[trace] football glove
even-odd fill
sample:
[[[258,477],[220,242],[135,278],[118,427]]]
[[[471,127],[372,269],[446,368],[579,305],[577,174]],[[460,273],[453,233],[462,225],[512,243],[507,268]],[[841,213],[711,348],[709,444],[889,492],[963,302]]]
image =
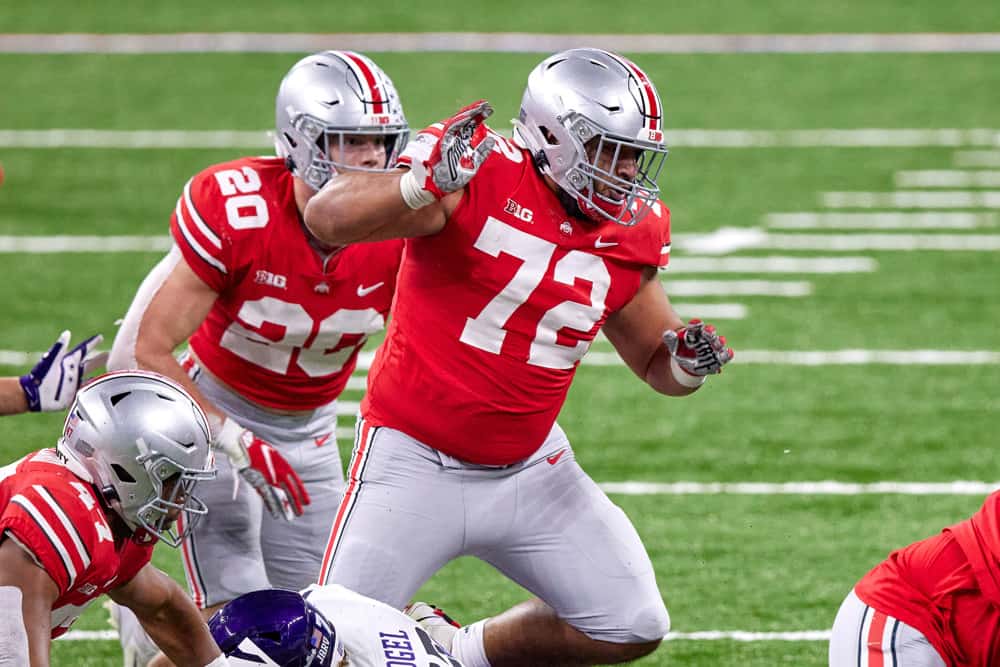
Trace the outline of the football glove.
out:
[[[94,349],[104,340],[101,335],[92,336],[73,348],[67,351],[71,336],[70,331],[66,330],[28,373],[19,378],[20,384],[27,400],[29,410],[34,412],[64,410],[70,405],[87,374],[91,371],[106,364],[108,353],[104,352],[98,353]]]
[[[449,193],[462,189],[473,177],[492,150],[495,140],[487,131],[483,121],[493,113],[492,107],[483,99],[465,107],[443,123],[440,138],[427,133],[419,135],[417,142],[429,138],[435,142],[427,160],[413,162],[409,172],[401,178],[400,186],[403,199],[410,208],[416,209],[439,200]]]
[[[681,384],[688,387],[699,387],[708,375],[721,373],[723,366],[734,358],[734,351],[726,346],[725,338],[718,334],[714,326],[708,325],[697,319],[691,319],[687,326],[667,331],[663,334],[663,341],[671,356],[671,368],[675,378]]]
[[[215,440],[215,446],[226,454],[242,479],[251,484],[262,498],[266,507],[273,517],[290,521],[304,512],[303,506],[310,504],[310,498],[299,476],[281,454],[269,444],[227,417]]]

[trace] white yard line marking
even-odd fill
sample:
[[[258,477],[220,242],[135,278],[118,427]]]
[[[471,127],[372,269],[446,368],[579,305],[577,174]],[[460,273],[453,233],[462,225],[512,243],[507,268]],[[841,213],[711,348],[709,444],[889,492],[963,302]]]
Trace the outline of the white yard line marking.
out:
[[[875,213],[835,212],[831,213],[809,212],[791,212],[789,213],[771,213],[764,216],[764,222],[767,227],[773,229],[830,229],[837,230],[858,229],[862,230],[927,229],[972,229],[990,227],[997,227],[1000,217],[997,213],[949,212],[885,212]]]
[[[894,180],[897,188],[907,188],[938,187],[945,188],[995,188],[1000,187],[1000,171],[994,170],[913,170],[896,172]]]
[[[685,319],[697,317],[707,320],[738,320],[745,319],[748,315],[748,309],[746,305],[738,303],[703,303],[673,302],[674,309]]]
[[[0,34],[0,53],[115,53],[274,52],[304,53],[326,49],[335,43],[338,48],[369,52],[388,51],[419,52],[554,52],[585,44],[614,51],[637,53],[828,53],[917,52],[925,53],[1000,52],[1000,33],[818,34],[595,34],[499,33],[452,32],[447,33],[229,33],[119,34],[69,33],[63,34]]]
[[[1000,208],[1000,191],[916,191],[870,192],[859,191],[847,192],[821,192],[822,206],[830,208],[916,208],[921,209],[958,208]]]
[[[1000,352],[988,350],[879,350],[851,349],[824,351],[790,351],[737,349],[733,364],[758,364],[804,366],[880,365],[931,366],[972,365],[1000,365]],[[616,353],[591,350],[583,359],[584,365],[599,366],[618,366],[624,364]]]
[[[955,152],[953,156],[954,164],[959,167],[1000,167],[1000,150],[969,150]]]
[[[661,279],[671,297],[686,296],[761,296],[800,297],[809,296],[813,292],[812,284],[806,281],[726,280],[673,280],[667,277]]]
[[[831,634],[830,630],[817,630],[778,632],[759,632],[732,630],[711,630],[707,631],[683,632],[670,632],[664,639],[668,641],[713,641],[726,640],[744,642],[771,641],[829,641]],[[109,641],[118,639],[118,633],[113,630],[71,630],[60,637],[58,641]]]
[[[700,257],[685,256],[672,258],[664,273],[668,276],[677,274],[700,273],[816,273],[818,274],[875,272],[878,268],[878,263],[875,259],[866,257],[803,257],[781,256],[755,257]]]
[[[855,129],[775,130],[755,130],[669,129],[665,131],[666,143],[673,147],[708,148],[761,148],[871,147],[1000,146],[1000,129],[910,129],[862,128]],[[133,130],[65,129],[29,130],[0,129],[0,148],[101,148],[124,149],[216,148],[269,149],[274,145],[268,130]]]
[[[959,495],[984,496],[1000,488],[1000,482],[990,482],[961,480],[946,482],[905,482],[887,481],[868,483],[857,483],[823,480],[777,483],[755,482],[703,482],[681,481],[669,483],[644,482],[640,481],[606,482],[598,484],[606,493],[625,495],[821,495],[849,496],[881,494],[916,495]]]
[[[708,234],[691,234],[675,235],[672,240],[674,248],[685,252],[703,254],[726,254],[748,249],[805,250],[827,252],[874,250],[899,251],[933,250],[946,251],[1000,251],[1000,235],[894,234],[774,234],[757,227],[743,228],[724,227]]]
[[[0,253],[19,253],[36,254],[59,253],[151,252],[164,252],[170,249],[172,241],[170,236],[81,236],[55,235],[57,236],[0,236]]]

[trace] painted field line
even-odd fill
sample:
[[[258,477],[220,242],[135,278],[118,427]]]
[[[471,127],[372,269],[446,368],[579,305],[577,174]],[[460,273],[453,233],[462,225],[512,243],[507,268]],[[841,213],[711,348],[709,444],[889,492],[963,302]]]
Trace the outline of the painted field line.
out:
[[[872,234],[862,233],[838,235],[832,234],[774,234],[757,227],[740,228],[724,227],[708,234],[691,234],[675,235],[672,240],[674,248],[688,253],[707,254],[726,254],[749,249],[804,250],[823,252],[853,252],[869,250],[900,251],[995,251],[1000,250],[1000,235],[896,234]]]
[[[994,170],[913,170],[896,172],[894,179],[896,187],[905,188],[939,187],[944,188],[995,188],[1000,187],[1000,171]]]
[[[991,128],[971,129],[912,129],[880,128],[792,130],[761,130],[739,129],[724,130],[687,128],[665,130],[666,142],[673,147],[709,148],[798,148],[833,147],[1000,147],[1000,129]],[[273,146],[269,130],[133,130],[65,129],[27,130],[0,129],[0,148],[108,148],[112,149],[239,148],[254,150],[270,150]],[[511,129],[496,127],[509,135]]]
[[[837,366],[854,365],[861,366],[884,365],[928,366],[975,365],[1000,365],[1000,351],[982,350],[959,351],[953,350],[884,350],[850,349],[826,351],[790,351],[737,349],[733,364],[759,364],[801,366]],[[591,350],[582,360],[583,364],[593,366],[619,366],[624,364],[616,353]]]
[[[671,297],[700,296],[758,296],[803,297],[812,294],[812,283],[804,281],[728,280],[672,280],[668,278],[661,279]]]
[[[327,49],[334,43],[338,48],[368,52],[389,51],[420,52],[550,52],[568,49],[584,44],[604,49],[634,53],[825,53],[918,52],[925,53],[1000,52],[1000,33],[919,33],[897,34],[860,33],[834,34],[608,34],[490,33],[463,32],[431,33],[259,33],[226,32],[222,33],[138,34],[119,33],[115,34],[74,33],[60,34],[0,34],[0,53],[116,53],[121,54],[215,52],[233,53],[260,52],[304,53]]]
[[[685,256],[672,258],[664,273],[668,276],[677,274],[700,273],[805,273],[814,274],[875,272],[878,268],[878,263],[875,259],[866,257],[804,257],[782,256],[754,257],[700,257]]]
[[[826,630],[779,632],[765,632],[711,630],[707,631],[683,632],[670,632],[665,637],[665,641],[712,641],[725,640],[745,642],[768,641],[829,641],[831,632]],[[60,637],[57,641],[109,641],[118,639],[118,633],[113,630],[71,630]]]
[[[0,253],[48,254],[53,253],[96,253],[119,252],[166,252],[170,248],[172,241],[170,235],[154,236],[81,236],[55,235],[53,236],[0,236]]]
[[[956,151],[953,156],[954,165],[961,167],[1000,167],[1000,150],[968,150],[964,151]]]
[[[948,482],[905,482],[887,481],[868,483],[853,483],[826,480],[778,483],[754,482],[692,482],[684,481],[665,483],[632,481],[599,483],[599,485],[606,493],[624,495],[823,495],[846,496],[887,494],[910,495],[936,495],[979,496],[986,495],[1000,488],[1000,482],[991,482],[959,480]]]
[[[732,363],[804,366],[879,365],[908,365],[931,366],[964,365],[1000,365],[1000,351],[984,350],[891,350],[849,349],[825,351],[790,351],[741,349]],[[8,350],[0,350],[0,366],[23,367],[36,363],[43,353]],[[592,350],[583,359],[584,364],[594,366],[625,366],[617,353]],[[373,350],[359,353],[357,371],[362,372],[369,370],[374,356]],[[352,401],[342,401],[338,414],[354,416],[359,403]]]
[[[674,309],[685,319],[697,317],[707,320],[741,320],[747,318],[749,310],[746,305],[738,303],[707,303],[673,302]]]
[[[919,208],[928,209],[951,208],[1000,208],[1000,191],[971,191],[952,190],[948,191],[916,191],[870,192],[861,191],[845,192],[821,192],[822,205],[829,208]]]
[[[951,212],[881,212],[877,213],[837,212],[828,213],[812,212],[792,212],[790,213],[771,213],[764,216],[764,224],[771,229],[893,230],[922,229],[972,229],[990,227],[997,227],[1000,217],[997,213]]]

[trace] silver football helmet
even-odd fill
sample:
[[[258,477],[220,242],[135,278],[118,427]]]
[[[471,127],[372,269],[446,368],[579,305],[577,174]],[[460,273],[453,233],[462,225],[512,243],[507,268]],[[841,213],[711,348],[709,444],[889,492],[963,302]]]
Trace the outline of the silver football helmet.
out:
[[[380,171],[393,167],[409,138],[409,128],[396,90],[391,80],[372,60],[361,54],[349,51],[324,51],[307,57],[296,63],[283,78],[276,97],[276,131],[275,142],[277,154],[285,159],[292,173],[317,190],[327,183],[339,169],[365,169],[336,162],[331,157],[331,149],[338,148],[338,154],[343,154],[344,138],[346,134],[364,134],[384,136],[387,163],[373,170]]]
[[[599,49],[580,48],[557,53],[545,59],[529,75],[518,118],[513,120],[516,140],[530,150],[541,171],[549,176],[573,199],[584,215],[596,221],[610,220],[628,226],[634,225],[648,212],[659,196],[658,177],[668,151],[664,144],[661,102],[653,84],[642,70],[626,58]],[[630,161],[635,157],[634,174]]]
[[[92,381],[80,390],[71,406],[57,447],[73,472],[97,487],[108,504],[137,536],[144,530],[174,547],[178,546],[208,508],[193,495],[196,482],[216,476],[210,447],[211,437],[206,415],[184,389],[165,377],[146,371],[126,371],[106,374]],[[182,530],[172,524],[182,515]]]

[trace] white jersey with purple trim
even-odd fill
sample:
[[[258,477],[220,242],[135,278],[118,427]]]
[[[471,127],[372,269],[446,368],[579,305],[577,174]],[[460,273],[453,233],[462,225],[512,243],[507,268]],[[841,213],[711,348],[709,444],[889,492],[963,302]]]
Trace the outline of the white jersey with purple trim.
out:
[[[345,664],[349,667],[462,667],[462,663],[453,657],[438,643],[434,641],[418,623],[401,612],[376,600],[359,595],[342,586],[333,584],[321,586],[314,585],[302,591],[302,595],[323,614],[333,627],[344,645],[347,659]]]

